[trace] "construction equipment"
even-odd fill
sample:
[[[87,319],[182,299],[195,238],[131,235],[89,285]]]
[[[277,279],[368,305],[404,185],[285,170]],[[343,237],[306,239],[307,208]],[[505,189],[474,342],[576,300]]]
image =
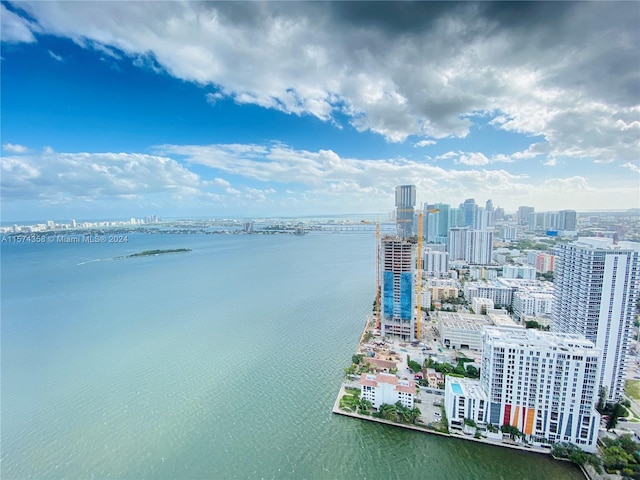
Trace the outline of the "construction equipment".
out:
[[[416,334],[416,340],[421,341],[422,309],[422,296],[421,292],[422,288],[422,259],[423,237],[423,214],[421,211],[418,216],[417,248],[417,261],[416,278],[417,282],[416,289],[416,293],[417,297],[416,302],[416,321],[417,325]]]
[[[380,226],[378,220],[376,223],[376,296],[375,300],[376,308],[375,314],[376,324],[376,329],[380,331],[381,327],[381,291],[380,268]]]

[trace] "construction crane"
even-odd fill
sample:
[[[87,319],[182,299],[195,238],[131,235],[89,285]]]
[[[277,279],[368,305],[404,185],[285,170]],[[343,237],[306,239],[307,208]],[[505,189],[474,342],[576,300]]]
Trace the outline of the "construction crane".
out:
[[[417,296],[416,303],[417,310],[416,317],[417,326],[416,331],[416,340],[421,341],[422,309],[422,262],[423,240],[423,226],[424,216],[421,210],[418,216],[418,224],[417,247],[418,250],[417,255],[417,276],[416,292]],[[427,214],[440,212],[438,208],[426,210]]]
[[[380,269],[380,227],[379,222],[376,222],[376,296],[375,300],[376,308],[375,316],[376,324],[376,329],[381,330],[381,292]]]
[[[422,288],[422,265],[423,219],[423,214],[421,211],[418,216],[418,224],[417,247],[418,250],[417,255],[417,273],[416,277],[417,279],[416,292],[417,296],[416,303],[416,308],[417,312],[416,315],[417,327],[416,340],[421,341],[422,307],[422,296],[421,292]]]

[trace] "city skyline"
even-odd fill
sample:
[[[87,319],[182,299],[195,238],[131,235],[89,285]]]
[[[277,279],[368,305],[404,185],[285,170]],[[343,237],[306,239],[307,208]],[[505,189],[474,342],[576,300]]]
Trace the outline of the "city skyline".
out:
[[[297,3],[103,3],[9,2],[1,3],[2,37],[2,216],[4,221],[145,216],[151,212],[164,217],[205,216],[256,217],[388,212],[396,185],[416,184],[419,203],[437,201],[456,206],[469,197],[514,212],[521,205],[534,205],[537,211],[578,210],[623,210],[640,207],[640,106],[638,101],[640,13],[634,4],[622,3]]]

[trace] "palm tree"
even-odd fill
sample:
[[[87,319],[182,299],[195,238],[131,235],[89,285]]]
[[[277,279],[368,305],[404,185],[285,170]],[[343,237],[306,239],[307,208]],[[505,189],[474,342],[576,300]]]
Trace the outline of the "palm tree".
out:
[[[381,418],[394,421],[397,419],[397,412],[396,407],[395,405],[387,404],[382,404],[379,409],[379,413]]]
[[[414,407],[414,408],[410,410],[410,421],[415,424],[421,415],[421,412],[419,408],[418,407]]]
[[[367,399],[363,398],[362,398],[359,403],[360,413],[367,412],[371,411],[372,406],[372,402]]]

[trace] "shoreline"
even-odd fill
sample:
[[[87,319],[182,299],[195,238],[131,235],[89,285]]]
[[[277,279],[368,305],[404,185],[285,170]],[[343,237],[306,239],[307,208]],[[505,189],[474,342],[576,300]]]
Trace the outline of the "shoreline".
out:
[[[364,420],[415,431],[422,433],[429,434],[456,439],[469,441],[502,448],[506,448],[534,454],[548,456],[555,459],[551,454],[551,449],[544,449],[540,447],[532,446],[524,446],[510,443],[506,443],[502,440],[483,438],[476,438],[473,436],[465,434],[461,431],[460,433],[446,433],[409,424],[403,424],[367,415],[362,415],[356,412],[349,412],[341,410],[339,406],[341,397],[346,394],[345,388],[347,381],[343,380],[333,405],[332,412],[334,414],[357,419]],[[370,322],[374,319],[373,315],[368,315],[355,353],[359,352],[359,347],[363,344],[363,340],[370,327]],[[584,468],[579,468],[586,480],[590,478]],[[562,461],[566,459],[556,459]]]

